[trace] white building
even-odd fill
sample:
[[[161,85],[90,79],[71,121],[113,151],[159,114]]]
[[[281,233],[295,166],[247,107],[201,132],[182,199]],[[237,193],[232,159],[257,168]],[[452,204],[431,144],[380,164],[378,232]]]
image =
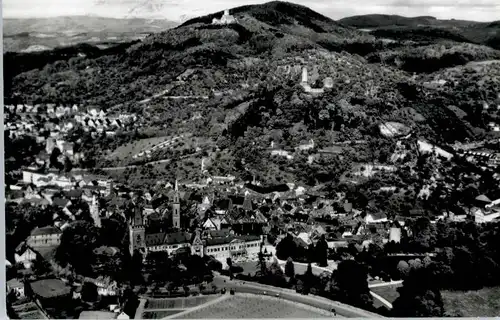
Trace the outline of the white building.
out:
[[[212,20],[212,24],[217,25],[225,25],[229,24],[236,23],[236,19],[231,14],[230,16],[229,11],[230,10],[226,9],[223,14],[220,20],[215,18]]]
[[[56,227],[48,226],[41,228],[37,228],[33,230],[27,240],[27,244],[31,247],[35,249],[37,248],[50,247],[58,246],[60,244],[60,240],[62,235],[62,231]]]
[[[231,258],[232,260],[236,260],[240,258],[256,258],[260,250],[260,246],[262,242],[262,237],[256,236],[229,236],[229,237],[210,239],[205,240],[203,244],[203,255],[207,255],[212,256],[223,264],[223,268],[227,267],[227,258]],[[199,255],[199,252],[193,252],[191,253]],[[192,248],[197,249],[196,244]]]

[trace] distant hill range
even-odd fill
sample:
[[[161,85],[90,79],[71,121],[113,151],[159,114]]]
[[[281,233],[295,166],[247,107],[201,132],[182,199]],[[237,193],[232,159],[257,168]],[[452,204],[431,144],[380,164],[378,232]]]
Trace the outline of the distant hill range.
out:
[[[453,19],[449,20],[441,20],[431,16],[407,17],[396,15],[370,14],[372,15],[366,15],[354,16],[341,19],[339,22],[344,25],[364,30],[375,36],[388,38],[398,40],[415,40],[419,41],[426,40],[445,39],[455,41],[460,41],[486,45],[500,50],[500,21],[488,22],[479,22]]]
[[[66,16],[64,17],[51,18],[3,19],[4,52],[10,51],[19,52],[29,52],[47,50],[53,49],[57,47],[64,47],[84,43],[92,44],[101,47],[108,47],[115,44],[125,42],[141,39],[152,33],[164,31],[177,25],[177,23],[163,19],[153,19],[133,18],[123,19],[107,18],[91,16]]]

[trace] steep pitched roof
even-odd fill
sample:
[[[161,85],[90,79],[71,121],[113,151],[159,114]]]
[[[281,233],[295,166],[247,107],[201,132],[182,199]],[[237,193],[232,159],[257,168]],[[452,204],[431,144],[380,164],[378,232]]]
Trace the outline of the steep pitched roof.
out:
[[[79,189],[72,189],[74,190],[65,191],[64,194],[67,198],[80,198],[82,196],[83,192],[83,190]]]
[[[62,232],[61,230],[55,227],[51,226],[45,226],[47,227],[38,228],[34,229],[31,233],[31,236],[47,235],[52,234],[61,234]]]
[[[52,200],[53,204],[60,207],[67,207],[70,202],[70,200],[68,199],[56,197],[53,199]]]
[[[228,229],[223,229],[219,230],[204,230],[202,236],[208,238],[221,238],[230,236],[230,230]]]
[[[170,233],[166,234],[164,241],[164,244],[177,244],[186,243],[190,242],[192,236],[190,233],[184,232],[176,232],[174,233]]]
[[[245,197],[242,207],[245,210],[249,211],[253,210],[253,205],[251,200],[247,197]]]
[[[155,246],[162,245],[165,239],[165,235],[167,235],[163,232],[164,233],[160,233],[146,234],[145,239],[146,246]]]
[[[493,202],[486,196],[484,195],[479,195],[479,196],[475,198],[475,200],[483,202],[489,203]]]

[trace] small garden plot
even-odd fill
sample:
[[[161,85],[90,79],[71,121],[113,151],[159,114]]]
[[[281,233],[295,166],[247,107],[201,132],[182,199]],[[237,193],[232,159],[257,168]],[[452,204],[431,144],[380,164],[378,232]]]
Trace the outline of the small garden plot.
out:
[[[171,309],[175,308],[176,302],[177,299],[148,299],[147,306],[146,304],[146,309]]]
[[[161,319],[174,314],[181,312],[183,310],[164,310],[160,311],[156,311],[148,312],[144,312],[141,317],[143,319]]]
[[[44,317],[42,313],[38,311],[32,311],[30,312],[19,314],[20,319],[43,319]]]

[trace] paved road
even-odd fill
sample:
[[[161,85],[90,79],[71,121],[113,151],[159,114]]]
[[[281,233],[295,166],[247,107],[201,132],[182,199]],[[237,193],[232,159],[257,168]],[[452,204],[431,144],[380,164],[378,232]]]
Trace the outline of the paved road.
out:
[[[252,282],[246,282],[239,280],[229,280],[229,277],[219,275],[215,275],[214,282],[218,287],[223,287],[228,290],[233,289],[237,292],[256,294],[263,294],[263,292],[274,296],[278,294],[283,298],[292,301],[308,305],[327,310],[335,309],[338,315],[351,318],[383,318],[382,316],[357,308],[321,297],[312,295],[301,295],[290,289],[284,289],[261,284]]]

